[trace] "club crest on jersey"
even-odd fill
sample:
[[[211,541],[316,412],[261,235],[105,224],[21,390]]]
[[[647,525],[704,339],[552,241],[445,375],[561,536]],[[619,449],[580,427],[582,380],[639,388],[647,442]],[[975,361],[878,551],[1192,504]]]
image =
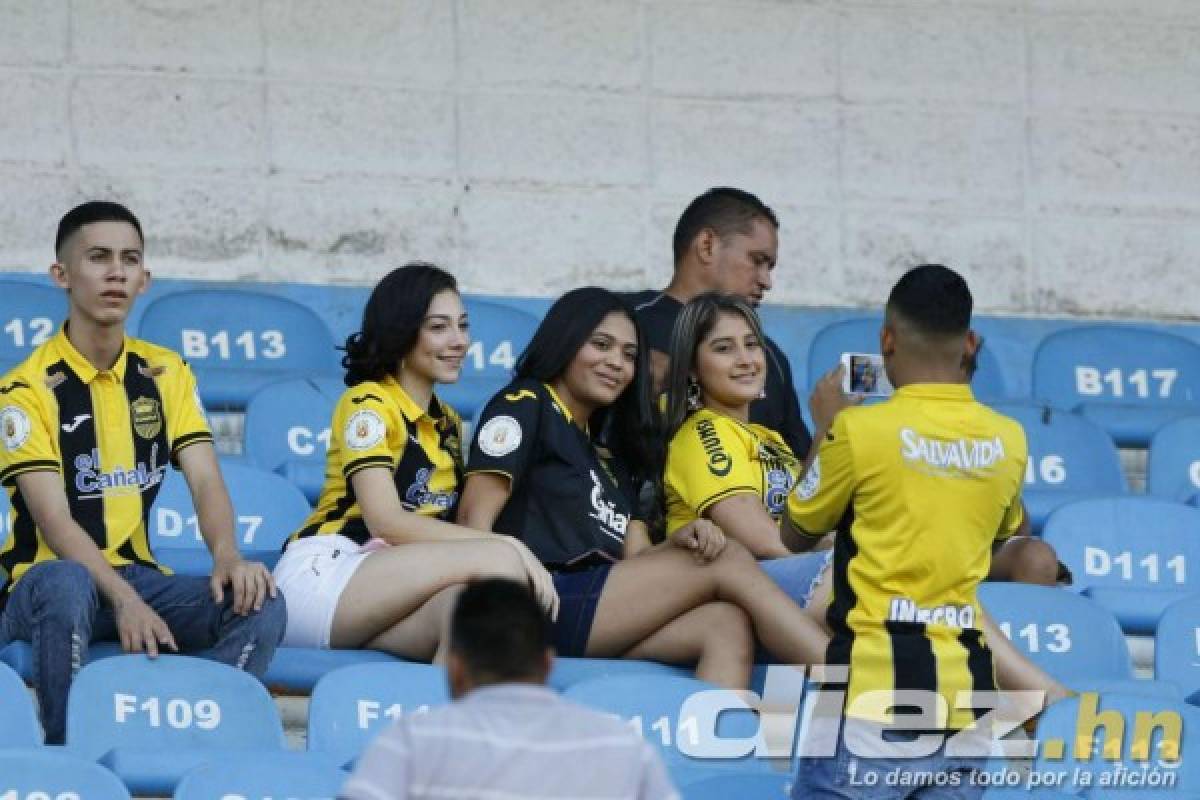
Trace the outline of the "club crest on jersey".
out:
[[[384,439],[386,432],[386,426],[380,415],[373,410],[365,409],[353,413],[347,422],[344,432],[344,439],[348,448],[355,450],[365,450],[374,447]]]
[[[145,439],[153,439],[161,432],[163,423],[160,405],[157,400],[145,397],[140,397],[130,404],[131,417],[133,426],[138,435]]]
[[[490,419],[481,427],[477,439],[480,449],[487,455],[493,457],[502,457],[515,451],[520,445],[524,434],[519,423],[515,418],[505,415],[500,415]]]
[[[14,451],[20,448],[28,438],[31,431],[30,419],[23,409],[10,405],[0,410],[0,432],[5,448],[9,451]]]
[[[701,419],[696,427],[702,446],[707,456],[707,468],[714,477],[726,477],[732,469],[732,459],[726,452],[711,420],[707,419]]]
[[[764,504],[769,514],[776,517],[782,513],[788,494],[792,487],[793,478],[789,471],[780,467],[768,469],[766,473],[766,491],[764,497]]]

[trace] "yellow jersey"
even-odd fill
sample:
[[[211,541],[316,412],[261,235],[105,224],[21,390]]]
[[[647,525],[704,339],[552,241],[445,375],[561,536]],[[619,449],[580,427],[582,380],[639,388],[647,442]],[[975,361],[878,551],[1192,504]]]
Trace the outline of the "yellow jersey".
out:
[[[56,558],[35,524],[16,484],[16,476],[37,470],[60,473],[72,516],[115,567],[136,563],[159,568],[150,549],[147,534],[147,518],[169,463],[185,446],[212,440],[191,370],[176,352],[128,336],[112,369],[97,371],[71,343],[64,328],[0,380],[0,480],[10,496],[10,536],[0,549],[0,587],[9,590],[33,564]]]
[[[850,505],[855,517],[850,530],[835,537],[833,598],[827,617],[834,634],[827,653],[827,664],[848,664],[847,716],[889,722],[887,694],[863,697],[870,690],[916,689],[938,692],[946,703],[938,717],[940,728],[966,728],[977,715],[955,706],[962,691],[995,689],[994,667],[981,630],[981,612],[975,589],[989,571],[993,541],[1010,537],[1023,521],[1020,494],[1028,451],[1022,426],[976,402],[966,384],[921,384],[902,387],[884,404],[847,408],[838,414],[811,467],[788,500],[787,513],[796,527],[816,535],[831,529]]]
[[[315,510],[291,539],[315,535],[341,534],[363,545],[371,538],[350,483],[351,475],[370,466],[390,469],[402,505],[409,512],[451,520],[458,502],[463,476],[460,418],[454,410],[433,397],[428,410],[422,409],[390,375],[381,381],[365,381],[345,390],[334,410],[324,484]]]
[[[778,521],[784,511],[787,499],[802,466],[779,433],[754,423],[747,424],[703,407],[689,415],[669,443],[664,478],[668,533],[676,531],[685,524],[706,516],[709,509],[725,498],[740,494],[756,494],[774,520]]]

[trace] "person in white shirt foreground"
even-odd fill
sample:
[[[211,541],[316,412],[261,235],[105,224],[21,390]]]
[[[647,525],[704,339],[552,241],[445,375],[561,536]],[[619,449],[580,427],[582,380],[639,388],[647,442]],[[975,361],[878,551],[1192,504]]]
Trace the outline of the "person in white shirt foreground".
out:
[[[452,616],[447,675],[453,704],[406,716],[379,735],[367,749],[339,796],[345,800],[399,800],[403,798],[552,798],[575,797],[632,798],[678,798],[656,751],[620,719],[567,702],[545,684],[553,659],[550,622],[526,587],[504,578],[474,581],[462,592]]]

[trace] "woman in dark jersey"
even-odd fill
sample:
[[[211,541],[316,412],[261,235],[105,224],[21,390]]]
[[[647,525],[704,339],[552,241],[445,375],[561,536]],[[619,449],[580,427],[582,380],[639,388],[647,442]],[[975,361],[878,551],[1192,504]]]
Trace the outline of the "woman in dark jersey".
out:
[[[646,350],[632,312],[616,294],[597,287],[569,291],[552,306],[516,366],[516,379],[488,402],[474,437],[458,520],[469,527],[519,536],[552,572],[563,605],[556,623],[557,650],[561,655],[644,658],[673,663],[695,663],[698,677],[726,687],[747,685],[755,634],[788,663],[815,663],[822,658],[827,638],[823,631],[765,575],[744,546],[726,539],[714,524],[700,518],[678,529],[663,543],[652,545],[646,524],[636,514],[636,488],[644,481],[661,482],[661,446],[656,415],[651,406]]]
[[[469,341],[467,317],[453,277],[431,264],[410,264],[390,272],[375,288],[366,306],[361,331],[348,338],[343,363],[347,387],[334,411],[324,485],[315,510],[288,543],[274,575],[288,602],[289,618],[284,644],[294,646],[380,649],[413,659],[430,660],[444,643],[442,633],[456,590],[471,577],[501,575],[530,583],[546,609],[553,613],[557,603],[550,577],[520,540],[491,536],[452,524],[462,482],[461,423],[457,413],[434,395],[435,384],[457,381]]]

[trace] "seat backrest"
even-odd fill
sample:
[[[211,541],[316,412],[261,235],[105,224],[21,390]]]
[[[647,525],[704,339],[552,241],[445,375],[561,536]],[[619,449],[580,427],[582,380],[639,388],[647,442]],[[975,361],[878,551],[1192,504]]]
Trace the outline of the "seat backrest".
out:
[[[469,297],[463,297],[470,321],[472,341],[463,364],[462,376],[468,378],[479,378],[497,381],[501,386],[509,381],[517,358],[531,339],[540,320],[532,314],[509,306]]]
[[[0,750],[7,748],[35,747],[42,745],[43,735],[31,695],[19,675],[5,664],[0,663],[0,720],[4,720],[0,727]],[[0,770],[0,778],[4,774]]]
[[[78,673],[71,686],[68,703],[67,745],[81,757],[97,760],[116,747],[150,748],[167,751],[178,748],[263,749],[283,749],[284,737],[278,709],[263,685],[248,673],[220,663],[196,657],[161,655],[152,660],[143,655],[123,655],[91,662]]]
[[[325,675],[314,687],[309,706],[308,733],[308,750],[331,755],[338,764],[346,764],[359,756],[367,744],[385,727],[406,714],[427,711],[430,707],[450,702],[444,669],[430,665],[401,662],[361,664],[340,668]]]
[[[32,350],[52,337],[67,314],[66,294],[63,290],[26,281],[9,279],[0,281],[0,376],[28,357]]]
[[[1173,334],[1130,326],[1088,325],[1061,330],[1047,336],[1036,349],[1033,365],[1033,397],[1059,408],[1073,409],[1082,404],[1110,404],[1156,406],[1200,403],[1200,345]]]
[[[1184,696],[1192,704],[1200,704],[1200,594],[1194,594],[1169,606],[1159,621],[1155,637],[1154,661],[1155,679],[1173,682],[1181,689]]]
[[[333,368],[337,362],[333,336],[321,318],[306,306],[279,296],[230,288],[182,290],[159,297],[146,307],[139,328],[139,336],[178,351],[194,368],[219,367],[253,370],[260,367],[287,370],[318,372]]]
[[[334,407],[346,387],[339,379],[290,379],[269,385],[252,395],[245,411],[244,426],[245,455],[247,459],[263,469],[291,478],[301,470],[316,476],[322,476],[330,443],[330,429]],[[314,499],[321,487],[319,481],[316,486],[299,486],[307,497]]]
[[[62,750],[49,748],[0,750],[0,797],[24,800],[65,800],[79,798],[90,800],[129,800],[130,794],[118,777],[103,767]]]
[[[1097,425],[1075,414],[1028,403],[999,403],[994,405],[995,410],[1018,421],[1025,430],[1029,451],[1025,479],[1025,489],[1099,492],[1121,494],[1127,491],[1118,451],[1110,436]]]
[[[232,461],[221,461],[221,470],[236,516],[235,540],[243,556],[257,560],[277,560],[284,541],[298,529],[311,510],[308,502],[298,489],[281,476]],[[148,533],[151,547],[158,559],[171,568],[178,566],[188,574],[208,574],[205,564],[210,565],[189,489],[181,472],[172,469],[165,478],[149,518]],[[192,569],[196,551],[200,554],[199,573]],[[184,559],[172,565],[172,558]]]
[[[810,389],[828,371],[839,365],[841,353],[877,353],[879,349],[879,333],[882,320],[880,316],[843,320],[832,323],[820,330],[813,339],[809,350],[807,384]],[[972,382],[973,394],[982,399],[994,399],[1006,397],[1008,393],[1002,369],[993,352],[985,347],[980,353],[978,369]]]
[[[1150,443],[1147,464],[1147,491],[1157,496],[1181,501],[1185,501],[1200,491],[1200,416],[1182,418],[1166,424],[1155,433]]]
[[[316,758],[306,762],[304,754],[289,752],[277,755],[259,753],[243,755],[223,755],[219,762],[209,762],[188,772],[176,788],[173,800],[203,800],[243,798],[304,798],[308,800],[333,799],[349,777],[347,773]]]
[[[1091,787],[1111,785],[1118,762],[1128,770],[1141,775],[1157,774],[1160,778],[1174,776],[1171,794],[1154,791],[1163,784],[1140,784],[1147,797],[1174,797],[1176,792],[1196,792],[1200,787],[1200,772],[1193,767],[1200,759],[1200,709],[1170,698],[1111,693],[1085,693],[1056,703],[1041,713],[1037,727],[1038,755],[1033,764],[1034,773],[1063,772],[1068,779],[1058,789],[1080,791],[1080,774],[1088,773]],[[1099,724],[1098,715],[1108,724]]]
[[[981,584],[978,591],[980,602],[1009,639],[1033,662],[1061,680],[1089,678],[1104,679],[1128,679],[1132,677],[1130,653],[1118,621],[1109,611],[1085,597],[1060,589],[1026,584],[989,582]]]
[[[1072,589],[1078,591],[1099,588],[1162,590],[1185,592],[1198,585],[1192,575],[1200,566],[1200,510],[1161,499],[1142,496],[1129,496],[1086,500],[1067,504],[1051,514],[1041,537],[1054,547],[1060,560],[1071,569],[1074,579]]]
[[[674,776],[693,772],[733,770],[761,772],[771,769],[766,761],[754,758],[752,753],[739,757],[725,751],[719,759],[715,747],[739,748],[738,740],[754,745],[758,743],[759,718],[747,693],[717,689],[708,683],[692,678],[654,673],[642,675],[622,675],[597,678],[576,683],[563,692],[565,698],[598,710],[615,714],[625,720],[647,740],[659,748],[668,769]],[[713,719],[704,719],[704,711],[716,713],[715,737],[711,727]],[[718,708],[727,710],[722,713],[714,712]]]

